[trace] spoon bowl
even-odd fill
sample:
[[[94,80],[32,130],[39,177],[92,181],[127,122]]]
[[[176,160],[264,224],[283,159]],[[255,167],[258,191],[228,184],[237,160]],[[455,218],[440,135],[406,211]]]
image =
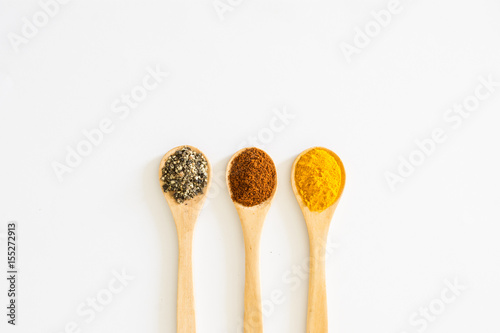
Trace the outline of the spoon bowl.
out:
[[[294,161],[292,166],[291,177],[291,183],[293,192],[297,200],[303,214],[308,214],[308,216],[316,216],[321,215],[325,217],[329,217],[329,219],[324,219],[330,221],[337,207],[343,192],[345,185],[345,169],[342,160],[332,151],[326,148],[322,147],[312,147],[301,152]],[[322,149],[330,153],[334,157],[340,168],[341,174],[341,183],[337,197],[334,203],[323,211],[319,212],[314,212],[309,209],[304,202],[297,188],[295,178],[296,166],[299,160],[306,154],[315,149]],[[306,218],[306,223],[311,223],[312,221]]]
[[[179,146],[168,151],[163,157],[160,163],[159,174],[160,183],[163,194],[172,213],[176,226],[179,244],[179,256],[177,302],[177,333],[196,333],[195,308],[192,269],[192,252],[193,234],[195,225],[200,212],[206,199],[211,182],[212,176],[212,169],[209,161],[203,153],[197,148],[190,146]],[[162,170],[168,158],[177,151],[185,147],[188,147],[195,152],[203,155],[207,162],[207,184],[201,193],[192,198],[186,200],[182,203],[178,203],[171,192],[163,192]]]
[[[267,207],[269,209],[271,203],[274,198],[276,192],[277,186],[277,181],[270,196],[267,200],[257,205],[253,206],[245,206],[233,200],[233,203],[237,209],[244,209],[259,210],[263,208],[263,207]],[[230,159],[226,168],[226,181],[228,188],[229,193],[232,199],[232,191],[230,187],[229,178],[230,171],[235,158],[237,158],[240,154],[249,149],[250,148],[245,148],[238,150]]]
[[[345,171],[344,166],[340,158],[332,151],[322,147],[313,147],[302,152],[294,161],[291,172],[291,182],[293,191],[305,219],[309,237],[310,249],[310,262],[307,325],[306,333],[328,333],[328,321],[325,270],[325,261],[328,233],[332,218],[337,207],[345,185]],[[322,149],[330,153],[335,159],[340,168],[341,176],[341,183],[337,197],[333,204],[322,211],[311,211],[304,202],[297,188],[295,177],[296,167],[298,162],[302,157],[313,149]]]
[[[166,192],[162,191],[167,202],[171,210],[185,210],[187,206],[191,210],[201,210],[202,207],[206,199],[206,195],[210,186],[212,178],[212,170],[211,165],[209,161],[206,157],[199,149],[192,146],[186,145],[182,145],[174,148],[170,150],[165,154],[161,160],[159,169],[159,173],[160,185],[163,185],[165,183],[161,180],[162,174],[162,170],[168,158],[172,155],[177,151],[185,147],[187,147],[194,151],[194,152],[202,154],[205,158],[207,162],[207,169],[208,173],[207,178],[207,184],[204,189],[204,193],[202,193],[180,204],[176,201],[171,192]]]

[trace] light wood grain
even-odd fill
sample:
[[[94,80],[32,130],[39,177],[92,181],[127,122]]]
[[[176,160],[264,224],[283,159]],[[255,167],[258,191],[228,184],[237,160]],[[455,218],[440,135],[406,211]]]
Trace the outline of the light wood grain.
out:
[[[296,187],[295,178],[295,171],[297,163],[303,155],[315,148],[320,148],[322,147],[314,147],[304,151],[297,157],[292,166],[291,178],[292,188],[305,219],[309,235],[310,251],[310,264],[309,281],[308,304],[306,333],[328,333],[328,323],[327,300],[325,272],[325,261],[328,233],[332,217],[336,209],[343,191],[345,183],[345,172],[343,164],[338,156],[326,148],[322,148],[331,152],[337,161],[341,169],[342,182],[340,188],[338,197],[334,204],[323,211],[319,212],[312,212],[304,203]]]
[[[206,195],[211,184],[212,170],[210,163],[206,157],[208,168],[208,173],[207,186],[203,189],[203,193],[180,204],[174,199],[172,193],[167,193],[162,191],[172,213],[176,225],[179,245],[178,276],[177,301],[177,333],[196,333],[195,307],[195,303],[193,287],[192,260],[192,252],[193,234],[195,225],[200,212],[206,199]],[[160,185],[164,185],[161,180],[162,174],[162,170],[168,157],[183,147],[188,147],[198,153],[202,153],[197,148],[190,146],[179,146],[171,150],[165,154],[160,163],[159,175],[160,179]]]
[[[262,307],[260,277],[260,243],[261,233],[266,215],[270,207],[276,191],[276,185],[269,199],[259,205],[247,207],[233,201],[241,222],[243,232],[245,247],[245,281],[244,304],[244,333],[263,333]],[[235,153],[228,164],[226,172],[226,180],[231,195],[231,189],[229,185],[229,173],[233,160],[247,148],[244,148]]]

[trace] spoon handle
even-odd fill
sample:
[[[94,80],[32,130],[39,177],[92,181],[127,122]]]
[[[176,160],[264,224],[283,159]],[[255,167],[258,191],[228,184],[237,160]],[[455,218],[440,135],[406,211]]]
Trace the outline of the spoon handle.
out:
[[[184,228],[178,231],[179,245],[178,280],[177,299],[177,333],[196,333],[195,310],[195,306],[193,286],[192,261],[193,230]]]
[[[307,333],[328,333],[328,328],[327,297],[326,292],[325,269],[325,261],[326,249],[323,237],[315,237],[311,234],[310,239],[310,261],[309,284],[308,304],[307,327]]]
[[[259,260],[260,235],[250,235],[245,238],[245,282],[244,305],[244,333],[263,333],[262,307],[261,298],[260,275]]]

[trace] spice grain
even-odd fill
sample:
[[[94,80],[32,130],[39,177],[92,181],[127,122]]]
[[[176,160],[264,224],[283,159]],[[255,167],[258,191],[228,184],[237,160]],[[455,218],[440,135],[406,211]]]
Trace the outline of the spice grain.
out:
[[[269,155],[263,151],[257,148],[248,148],[243,151],[237,156],[233,160],[230,166],[228,179],[232,200],[248,207],[254,206],[262,203],[271,197],[276,186],[277,182],[276,170],[274,163]]]
[[[322,148],[314,148],[309,151],[300,158],[295,167],[295,181],[297,189],[305,205],[312,211],[322,211],[334,204],[338,197],[344,180],[343,177],[341,162],[338,162],[333,153],[326,149]]]
[[[203,189],[207,186],[208,176],[208,163],[203,154],[194,151],[188,147],[183,147],[168,157],[162,170],[161,180],[163,183],[162,187],[165,192],[173,192],[173,196],[177,203],[182,203],[186,200],[193,198],[197,195],[203,193]]]

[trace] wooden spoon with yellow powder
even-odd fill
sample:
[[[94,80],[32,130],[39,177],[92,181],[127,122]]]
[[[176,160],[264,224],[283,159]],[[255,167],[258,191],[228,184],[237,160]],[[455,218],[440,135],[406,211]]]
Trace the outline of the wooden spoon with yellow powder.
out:
[[[328,333],[327,297],[326,292],[325,267],[326,243],[331,220],[336,209],[345,184],[345,170],[342,162],[336,154],[325,148],[315,147],[306,150],[299,155],[294,162],[291,175],[292,188],[304,216],[308,230],[310,246],[310,268],[307,325],[306,333]]]

